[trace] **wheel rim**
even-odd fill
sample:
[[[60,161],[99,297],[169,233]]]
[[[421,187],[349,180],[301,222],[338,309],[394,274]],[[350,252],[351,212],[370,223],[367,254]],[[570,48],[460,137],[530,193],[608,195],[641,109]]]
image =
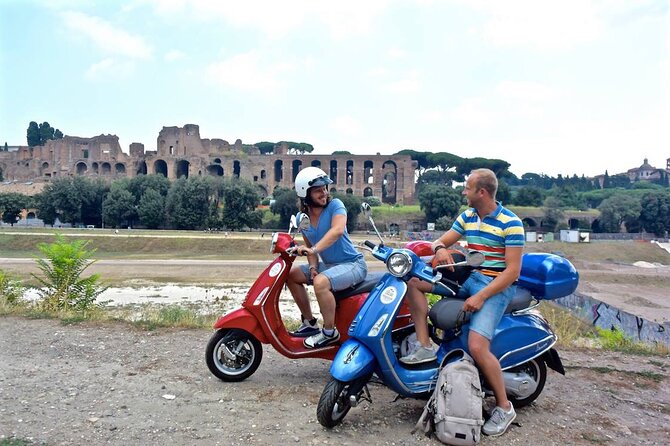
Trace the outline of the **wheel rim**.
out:
[[[216,345],[213,353],[215,366],[223,373],[230,375],[240,375],[247,371],[253,364],[253,360],[257,353],[253,344],[247,339],[236,337],[229,338],[223,337]],[[238,350],[238,343],[243,342],[242,346]]]
[[[531,360],[515,368],[514,370],[519,372],[526,373],[530,377],[531,381],[529,384],[527,389],[523,389],[525,396],[518,398],[522,399],[526,398],[534,393],[537,389],[539,384],[541,372],[540,373],[540,368],[536,360]]]
[[[332,420],[336,421],[345,416],[350,408],[349,402],[345,400],[348,390],[349,386],[347,385],[342,388],[339,394],[332,411]]]

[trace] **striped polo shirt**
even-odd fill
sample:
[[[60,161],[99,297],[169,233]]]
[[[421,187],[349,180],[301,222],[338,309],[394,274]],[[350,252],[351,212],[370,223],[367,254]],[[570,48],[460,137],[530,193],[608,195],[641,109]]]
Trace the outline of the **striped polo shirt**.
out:
[[[458,216],[451,229],[465,237],[469,250],[481,251],[485,256],[485,260],[480,268],[481,272],[488,275],[495,276],[505,269],[505,247],[523,247],[525,243],[524,229],[521,220],[512,212],[504,207],[498,202],[497,208],[481,221],[475,208],[470,208]]]

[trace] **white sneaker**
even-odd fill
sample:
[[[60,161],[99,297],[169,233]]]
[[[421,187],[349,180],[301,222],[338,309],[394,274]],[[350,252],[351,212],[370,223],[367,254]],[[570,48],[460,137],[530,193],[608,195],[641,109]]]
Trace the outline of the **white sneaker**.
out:
[[[505,432],[516,417],[516,413],[511,402],[509,411],[505,411],[502,407],[496,406],[493,410],[490,417],[482,427],[482,432],[489,436],[495,437],[504,434]]]

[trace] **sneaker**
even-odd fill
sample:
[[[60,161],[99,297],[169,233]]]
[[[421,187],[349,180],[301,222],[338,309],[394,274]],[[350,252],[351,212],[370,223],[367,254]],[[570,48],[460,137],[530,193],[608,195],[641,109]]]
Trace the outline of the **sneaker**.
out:
[[[431,362],[436,360],[436,356],[435,352],[432,347],[421,346],[412,352],[407,355],[400,358],[400,362],[406,365],[413,365],[426,363]]]
[[[510,401],[510,408],[508,412],[498,406],[493,409],[491,416],[482,427],[482,432],[487,435],[492,437],[499,436],[505,433],[505,432],[516,417],[516,413]]]
[[[303,320],[302,323],[298,329],[290,333],[291,336],[296,337],[308,337],[319,333],[320,329],[317,324],[315,319],[313,319],[314,323],[312,325],[311,321]]]
[[[303,343],[306,348],[319,348],[327,346],[335,343],[339,341],[340,335],[336,328],[332,336],[328,336],[321,330],[316,334],[305,339]]]

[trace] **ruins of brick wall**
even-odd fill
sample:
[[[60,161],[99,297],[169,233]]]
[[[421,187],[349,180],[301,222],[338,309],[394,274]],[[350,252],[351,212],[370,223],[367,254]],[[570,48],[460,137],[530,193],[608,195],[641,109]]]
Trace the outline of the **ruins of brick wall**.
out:
[[[238,138],[233,145],[222,139],[201,139],[198,125],[188,124],[183,127],[163,127],[157,138],[157,151],[145,151],[143,143],[131,143],[128,155],[121,150],[117,135],[107,135],[85,138],[66,136],[62,139],[49,141],[43,146],[30,147],[22,146],[15,152],[0,152],[0,164],[5,180],[16,181],[48,181],[53,178],[78,175],[111,179],[135,176],[139,174],[162,174],[172,180],[185,176],[206,175],[244,178],[257,185],[263,196],[270,195],[276,187],[293,188],[293,180],[300,169],[309,166],[318,166],[330,175],[334,182],[331,189],[360,196],[375,196],[389,203],[414,204],[416,162],[406,155],[339,155],[289,154],[287,145],[278,146],[273,154],[262,155],[256,146],[243,144]]]

